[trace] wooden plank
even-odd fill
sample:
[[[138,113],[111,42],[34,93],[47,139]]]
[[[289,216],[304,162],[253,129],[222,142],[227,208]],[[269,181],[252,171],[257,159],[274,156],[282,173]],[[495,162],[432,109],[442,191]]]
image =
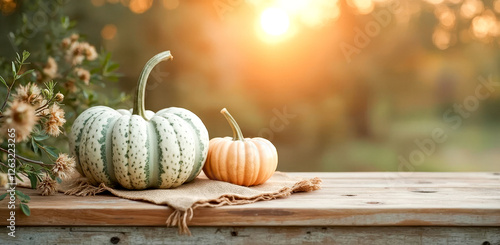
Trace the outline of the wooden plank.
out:
[[[477,226],[500,226],[500,176],[493,173],[415,173],[408,184],[399,184],[392,186],[383,175],[398,177],[397,181],[404,180],[395,173],[291,173],[291,175],[309,178],[320,176],[324,182],[321,190],[308,193],[297,193],[287,198],[238,206],[227,206],[216,208],[202,208],[195,210],[195,215],[189,226],[279,226],[283,225],[296,226]],[[164,226],[166,219],[172,211],[168,207],[114,197],[110,195],[98,195],[94,197],[76,197],[59,194],[49,197],[42,197],[35,190],[24,189],[32,198],[30,205],[33,214],[27,218],[17,209],[16,223],[20,226]],[[0,203],[0,224],[5,226],[8,213],[6,199]]]
[[[302,176],[307,177],[316,176],[322,178],[345,179],[384,179],[388,178],[397,179],[458,179],[460,180],[475,179],[483,180],[494,179],[498,180],[500,177],[500,172],[287,172],[287,174],[300,177]]]
[[[500,228],[484,227],[465,228],[449,227],[195,227],[191,228],[192,236],[179,236],[175,228],[149,227],[85,227],[79,228],[57,227],[19,227],[16,238],[7,238],[0,236],[0,244],[40,245],[45,244],[141,244],[257,244],[343,244],[376,245],[424,244],[443,245],[486,244],[496,245],[500,244]]]

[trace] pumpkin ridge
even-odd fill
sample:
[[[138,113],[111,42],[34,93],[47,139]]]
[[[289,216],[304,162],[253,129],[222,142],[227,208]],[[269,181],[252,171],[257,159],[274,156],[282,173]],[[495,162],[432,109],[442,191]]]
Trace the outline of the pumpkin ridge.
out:
[[[92,125],[98,117],[105,113],[105,111],[100,111],[100,113],[96,113],[89,121],[91,121],[91,123],[85,125],[83,130],[82,141],[80,145],[81,149],[83,146],[83,152],[80,148],[79,154],[80,154],[79,159],[82,169],[82,170],[85,174],[91,183],[95,185],[99,184],[99,182],[94,178],[93,174],[90,169],[89,165],[91,164],[88,159],[88,154],[89,150],[86,149],[90,146],[87,143],[87,142],[90,136],[89,137],[89,132]]]
[[[195,160],[193,169],[190,174],[186,182],[192,181],[201,172],[205,162],[207,158],[206,156],[208,152],[208,143],[206,147],[205,144],[199,142],[201,141],[205,142],[209,140],[208,133],[205,129],[206,135],[206,139],[202,139],[203,134],[200,129],[198,124],[203,125],[203,122],[193,113],[187,110],[181,108],[173,107],[165,109],[165,112],[168,112],[178,117],[182,120],[189,124],[191,129],[193,130],[193,135],[196,139],[195,140]],[[197,118],[199,122],[193,121],[193,118]]]
[[[272,156],[272,151],[268,148],[269,146],[267,142],[265,141],[259,140],[259,138],[254,138],[254,141],[259,150],[260,156],[260,161],[262,162],[266,162],[266,158],[270,156]],[[259,184],[263,183],[271,176],[267,173],[272,172],[269,166],[266,165],[261,167],[259,170],[259,177],[256,182],[255,184]]]
[[[101,147],[100,148],[101,156],[103,163],[102,170],[105,174],[108,180],[106,184],[112,186],[115,181],[116,183],[116,178],[114,174],[114,169],[113,169],[109,160],[112,159],[112,151],[108,145],[112,144],[112,137],[109,137],[115,124],[118,118],[112,117],[107,118],[107,124],[102,128],[101,133],[101,137],[98,141]]]
[[[168,188],[172,187],[175,183],[174,175],[178,174],[178,169],[176,166],[180,160],[180,148],[174,146],[178,146],[177,137],[171,122],[168,119],[168,115],[161,115],[151,119],[153,120],[159,133],[158,135],[163,135],[158,143],[161,159],[159,159],[161,163],[162,169],[160,177],[161,181],[162,179],[161,185],[162,188]],[[162,178],[161,175],[165,176],[165,178]]]
[[[258,137],[253,139],[256,141],[262,143],[263,147],[267,149],[268,157],[271,156],[272,156],[272,162],[275,164],[271,165],[267,165],[268,171],[265,172],[269,173],[273,172],[276,170],[278,161],[278,156],[277,151],[273,144],[268,140],[263,138]],[[266,178],[270,178],[272,174],[268,174]]]
[[[255,184],[260,184],[265,178],[265,171],[266,171],[265,167],[262,163],[266,162],[265,159],[266,154],[264,153],[268,150],[258,141],[253,141],[258,150],[259,154],[258,157],[261,164],[259,167],[258,173],[258,177],[254,183]]]
[[[174,181],[173,186],[174,187],[176,187],[182,184],[185,180],[180,181],[179,177],[181,176],[182,170],[182,166],[186,163],[183,159],[183,147],[182,149],[180,138],[179,140],[180,135],[178,131],[174,125],[177,125],[173,122],[170,121],[173,120],[177,120],[180,122],[184,122],[183,118],[173,113],[169,113],[164,115],[164,118],[168,120],[174,132],[176,139],[177,146],[179,147],[180,156],[179,157],[180,159],[178,163],[177,175]]]
[[[245,184],[245,168],[246,164],[252,164],[251,162],[247,162],[246,160],[245,149],[245,142],[243,141],[238,141],[240,142],[236,142],[238,147],[237,148],[237,153],[236,151],[237,157],[236,165],[237,173],[237,182],[240,186]]]
[[[196,146],[192,144],[195,136],[193,135],[192,131],[189,131],[190,125],[180,117],[174,114],[168,114],[169,120],[171,123],[171,125],[174,130],[177,141],[176,141],[179,147],[180,155],[180,160],[178,164],[178,174],[175,182],[174,187],[178,186],[185,182],[189,177],[191,173],[187,170],[193,168],[195,162],[196,152]],[[185,132],[180,132],[180,130],[183,131]]]
[[[125,139],[124,135],[128,135],[128,124],[130,120],[131,115],[122,115],[117,121],[114,126],[112,131],[113,143],[113,166],[118,183],[122,186],[129,189],[131,188],[128,178],[128,160],[127,156],[128,146],[127,139]]]
[[[159,134],[155,124],[151,119],[148,123],[148,154],[149,164],[146,165],[148,174],[150,177],[148,187],[159,186],[159,180],[161,180],[160,175],[155,173],[157,169],[162,166],[159,166],[160,159],[159,154],[159,143],[158,141],[161,141],[161,137],[157,137]]]
[[[143,189],[147,187],[147,173],[145,173],[145,166],[147,163],[147,156],[146,158],[147,150],[146,144],[147,140],[147,125],[142,117],[138,115],[132,115],[129,122],[128,145],[128,178],[130,179],[132,187],[135,189]]]
[[[245,184],[246,186],[250,186],[253,185],[257,177],[257,175],[255,169],[259,167],[260,163],[259,158],[255,156],[258,155],[258,150],[256,146],[254,145],[252,141],[248,140],[245,143],[246,148],[246,153],[245,171],[245,175],[249,175]]]
[[[135,187],[130,176],[131,176],[131,174],[130,167],[131,169],[130,162],[130,151],[131,143],[130,145],[131,130],[132,126],[131,123],[132,119],[132,115],[131,115],[127,124],[128,125],[128,129],[124,136],[128,139],[126,140],[127,150],[125,154],[125,157],[127,160],[125,165],[127,170],[127,174],[126,179],[128,179],[128,182],[131,188],[134,189],[135,189]]]
[[[78,172],[82,175],[84,175],[79,159],[79,148],[81,143],[83,131],[85,127],[85,126],[90,119],[101,111],[98,111],[99,108],[91,108],[95,110],[92,110],[86,111],[81,115],[77,118],[73,124],[70,136],[71,141],[70,139],[72,153],[73,155],[76,159],[76,167]],[[79,130],[78,128],[81,124],[81,128]],[[87,115],[85,114],[91,114],[87,117],[86,118]],[[75,137],[75,131],[79,131],[77,132]],[[82,124],[80,121],[83,120]],[[83,118],[85,119],[80,119]]]
[[[228,152],[230,157],[227,162],[227,169],[229,177],[230,182],[233,183],[237,183],[238,177],[238,147],[239,149],[238,144],[241,142],[237,141],[239,142],[233,142],[233,144],[229,144],[229,148]]]
[[[219,180],[223,180],[226,181],[229,179],[227,167],[227,157],[226,152],[228,152],[230,146],[230,142],[222,141],[219,149],[219,153],[217,159],[223,164],[215,164],[216,166],[216,176],[219,175]]]

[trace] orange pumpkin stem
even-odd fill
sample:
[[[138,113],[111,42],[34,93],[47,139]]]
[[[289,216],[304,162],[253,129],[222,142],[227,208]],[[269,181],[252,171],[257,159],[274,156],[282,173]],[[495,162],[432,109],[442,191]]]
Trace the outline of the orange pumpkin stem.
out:
[[[236,121],[229,112],[228,112],[226,108],[224,108],[219,112],[224,115],[231,127],[233,132],[233,141],[239,140],[244,141],[244,138],[240,128],[237,123]]]

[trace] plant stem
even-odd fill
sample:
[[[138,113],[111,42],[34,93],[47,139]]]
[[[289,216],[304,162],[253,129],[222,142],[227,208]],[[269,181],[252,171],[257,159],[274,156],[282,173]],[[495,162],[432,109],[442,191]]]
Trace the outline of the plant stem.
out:
[[[51,154],[47,151],[45,147],[44,147],[35,140],[35,142],[39,148],[43,150],[46,154],[48,158],[52,161],[54,161],[54,160]]]
[[[232,129],[233,133],[233,141],[239,140],[244,141],[244,138],[240,128],[237,123],[235,119],[232,116],[227,110],[228,109],[224,108],[219,112],[222,114],[223,114],[230,125]]]
[[[3,111],[9,99],[11,91],[11,87],[10,86],[7,90],[7,93],[6,98],[1,107],[0,106],[0,111],[4,112]]]
[[[145,91],[148,78],[150,73],[155,66],[162,61],[170,59],[174,59],[169,50],[156,55],[147,62],[142,71],[139,78],[135,94],[133,110],[132,114],[139,115],[146,120],[148,120],[145,115]]]
[[[51,99],[43,105],[35,110],[35,114],[37,114],[42,111],[48,108],[49,104],[52,102],[55,97],[55,95],[53,95]]]
[[[38,161],[27,158],[21,156],[16,154],[15,157],[16,159],[20,159],[24,161],[33,163],[38,164],[42,166],[47,166],[47,165],[40,161]],[[0,147],[0,151],[2,151],[6,153],[9,153],[8,150],[4,149],[5,148]]]

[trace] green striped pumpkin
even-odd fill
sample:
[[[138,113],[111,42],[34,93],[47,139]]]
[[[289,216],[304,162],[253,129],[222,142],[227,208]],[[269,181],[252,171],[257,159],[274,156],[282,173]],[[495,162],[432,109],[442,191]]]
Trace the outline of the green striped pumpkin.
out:
[[[80,114],[72,126],[70,137],[70,149],[77,162],[77,168],[80,173],[88,178],[89,182],[95,185],[103,183],[109,186],[121,186],[128,189],[164,188],[173,188],[192,180],[201,172],[207,156],[209,138],[207,130],[201,120],[193,113],[185,109],[172,107],[160,110],[156,113],[144,110],[144,96],[147,79],[153,67],[164,60],[173,58],[167,50],[155,56],[147,62],[140,76],[133,109],[129,110],[116,110],[103,106],[92,107]]]

